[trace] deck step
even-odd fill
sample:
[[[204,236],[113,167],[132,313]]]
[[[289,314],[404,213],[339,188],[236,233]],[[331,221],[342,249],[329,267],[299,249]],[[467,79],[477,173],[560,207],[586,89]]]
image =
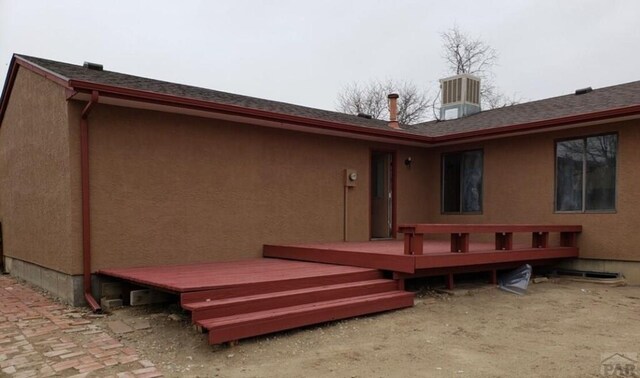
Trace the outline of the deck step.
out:
[[[249,313],[279,308],[338,299],[386,292],[398,290],[398,282],[390,279],[376,279],[374,280],[360,281],[282,291],[231,298],[217,300],[188,303],[183,305],[184,309],[192,311],[192,322],[214,317],[218,318],[226,316]]]
[[[281,291],[287,291],[293,288],[299,289],[313,287],[345,283],[379,279],[383,277],[382,271],[373,269],[363,269],[362,271],[292,279],[284,280],[278,280],[227,287],[223,287],[218,289],[187,292],[181,294],[181,305],[184,306],[190,303],[240,297],[270,293]]]
[[[413,306],[413,293],[396,290],[387,292],[349,297],[253,312],[237,315],[226,316],[196,321],[196,324],[209,330],[209,344],[216,344],[308,325],[390,310]]]

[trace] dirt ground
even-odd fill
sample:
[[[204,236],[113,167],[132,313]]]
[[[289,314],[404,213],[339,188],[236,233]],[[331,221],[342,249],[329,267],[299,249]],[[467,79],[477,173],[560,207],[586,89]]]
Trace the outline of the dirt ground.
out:
[[[208,346],[205,335],[197,334],[186,317],[182,320],[170,320],[169,313],[178,311],[176,307],[161,306],[120,309],[98,323],[116,320],[149,319],[152,327],[119,336],[122,342],[137,349],[139,353],[155,363],[166,376],[223,377],[368,377],[581,377],[598,376],[602,353],[640,352],[640,287],[610,287],[596,284],[557,280],[530,285],[527,295],[519,296],[490,287],[477,287],[465,294],[451,296],[428,292],[419,296],[413,308],[315,326],[242,341],[234,347]]]

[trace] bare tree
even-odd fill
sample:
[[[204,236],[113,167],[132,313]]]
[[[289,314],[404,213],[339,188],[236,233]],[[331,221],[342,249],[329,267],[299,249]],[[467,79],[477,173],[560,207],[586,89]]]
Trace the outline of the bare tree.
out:
[[[483,109],[493,109],[516,104],[520,101],[514,97],[506,96],[497,89],[493,82],[493,69],[497,63],[498,57],[497,51],[480,39],[475,39],[463,32],[456,26],[441,34],[442,41],[443,57],[448,65],[448,68],[452,74],[462,74],[467,73],[481,78],[481,88],[480,92]]]
[[[462,74],[466,73],[478,76],[483,79],[492,74],[492,70],[497,61],[498,56],[496,51],[484,42],[478,39],[473,39],[466,34],[460,31],[459,27],[456,26],[441,34],[443,45],[443,57],[448,64],[450,70],[456,74]]]
[[[427,119],[431,105],[431,99],[427,92],[418,89],[416,85],[406,82],[397,82],[392,80],[382,81],[376,80],[365,84],[353,83],[347,85],[337,98],[337,110],[346,113],[356,115],[360,113],[367,114],[376,119],[388,119],[389,115],[388,110],[388,94],[393,93],[399,94],[398,105],[398,121],[402,124],[411,124],[420,122]]]

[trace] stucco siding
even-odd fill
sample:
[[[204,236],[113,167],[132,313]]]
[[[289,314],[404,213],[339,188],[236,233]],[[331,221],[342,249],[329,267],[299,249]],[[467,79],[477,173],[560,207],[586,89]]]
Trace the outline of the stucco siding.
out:
[[[337,241],[343,238],[344,168],[354,168],[360,173],[357,185],[348,192],[348,239],[355,241],[369,240],[369,185],[370,151],[374,148],[398,151],[398,221],[426,221],[426,198],[421,190],[429,179],[423,150],[382,145],[350,139],[315,135],[181,115],[103,105],[98,105],[90,115],[91,218],[93,269],[120,266],[133,266],[231,260],[261,256],[262,244]],[[401,161],[411,155],[415,164],[409,170]]]
[[[18,72],[0,130],[0,218],[2,222],[4,250],[6,256],[40,265],[62,272],[71,273],[72,259],[77,257],[78,247],[72,236],[71,187],[69,137],[67,106],[63,88],[43,77],[21,68]]]
[[[639,224],[640,198],[637,193],[640,186],[640,175],[637,170],[640,165],[640,123],[636,120],[604,125],[565,130],[556,132],[506,138],[435,149],[430,152],[430,171],[437,180],[430,181],[426,191],[429,198],[429,221],[436,223],[522,223],[583,224],[583,232],[579,238],[580,257],[617,260],[640,261],[640,234],[636,231]],[[615,212],[570,214],[554,212],[555,162],[555,140],[565,138],[593,135],[608,132],[619,132],[617,165],[617,204]],[[479,215],[443,215],[440,211],[441,182],[440,177],[441,154],[445,152],[468,150],[482,147],[484,154],[483,212]]]

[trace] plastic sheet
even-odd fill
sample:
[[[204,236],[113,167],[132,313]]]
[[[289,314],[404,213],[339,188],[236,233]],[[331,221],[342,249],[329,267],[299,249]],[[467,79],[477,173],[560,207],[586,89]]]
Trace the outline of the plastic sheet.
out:
[[[528,264],[526,264],[512,271],[502,274],[499,278],[499,285],[500,289],[516,294],[520,295],[524,295],[526,293],[531,276],[532,272],[532,267]]]

